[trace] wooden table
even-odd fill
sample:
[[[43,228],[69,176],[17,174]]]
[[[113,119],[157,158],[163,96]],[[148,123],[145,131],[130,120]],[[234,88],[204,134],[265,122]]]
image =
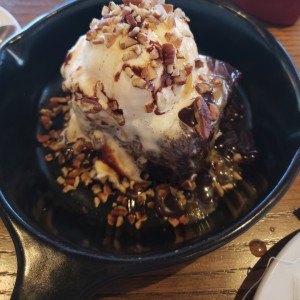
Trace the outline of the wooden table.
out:
[[[300,174],[281,201],[261,220],[245,233],[221,248],[190,263],[179,270],[171,268],[130,278],[106,288],[99,293],[99,298],[104,299],[158,299],[188,300],[195,299],[212,299],[225,300],[232,299],[241,300],[245,293],[260,276],[263,272],[269,257],[276,254],[285,243],[284,237],[299,229],[300,223],[296,211],[300,206]],[[6,229],[0,219],[0,299],[9,299],[13,289],[17,270],[15,249],[12,241]],[[41,14],[63,3],[65,0],[0,0],[0,5],[11,12],[23,26]],[[293,27],[269,27],[270,31],[283,43],[293,59],[296,65],[300,70],[300,19]],[[254,239],[259,239],[265,242],[268,251],[262,259],[251,254],[249,247],[249,242]]]

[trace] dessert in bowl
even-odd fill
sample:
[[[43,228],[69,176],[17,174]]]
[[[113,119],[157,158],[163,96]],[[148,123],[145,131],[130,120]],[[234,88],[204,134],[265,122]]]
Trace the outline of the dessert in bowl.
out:
[[[189,19],[182,10],[164,2],[165,1],[125,1],[119,5],[112,2],[102,8],[102,17],[92,19],[89,29],[68,52],[60,70],[63,78],[62,87],[66,97],[52,97],[48,105],[40,110],[41,123],[46,131],[37,136],[43,147],[54,151],[46,154],[46,160],[57,162],[62,174],[56,179],[64,193],[70,193],[76,199],[76,190],[86,187],[91,189],[94,195],[89,197],[91,206],[82,205],[82,212],[87,215],[97,210],[100,224],[105,218],[110,226],[121,227],[125,222],[138,229],[153,216],[166,221],[175,227],[192,223],[204,219],[215,210],[223,196],[237,186],[245,185],[244,189],[252,189],[252,183],[244,181],[240,165],[254,159],[256,151],[246,117],[244,104],[233,96],[240,72],[227,63],[204,55],[200,55],[193,35],[188,25]],[[244,204],[242,200],[237,202],[233,199],[229,205],[231,209],[240,210]],[[55,121],[63,114],[63,124],[56,125]],[[109,210],[108,215],[102,214],[100,210]]]

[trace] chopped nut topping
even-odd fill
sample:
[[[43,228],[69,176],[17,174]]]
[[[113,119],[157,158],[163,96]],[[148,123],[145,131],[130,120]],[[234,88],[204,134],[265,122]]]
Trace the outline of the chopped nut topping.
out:
[[[96,30],[93,29],[89,30],[86,34],[86,39],[87,41],[91,41],[97,37],[98,33]]]
[[[126,67],[125,70],[124,70],[127,75],[131,78],[135,75],[131,68],[130,67]]]
[[[137,44],[138,42],[138,41],[129,37],[123,37],[120,41],[120,48],[122,49],[126,49],[132,46]]]
[[[183,71],[179,71],[179,76],[175,76],[174,79],[174,83],[178,85],[182,85],[186,84],[187,80],[187,74]]]
[[[146,67],[144,67],[141,72],[141,74],[142,78],[143,78],[147,81],[149,81],[155,79],[157,75],[155,69],[150,66]]]
[[[53,123],[50,117],[46,115],[42,115],[40,118],[40,120],[44,129],[48,130],[52,127]]]
[[[197,83],[195,87],[197,92],[201,95],[202,94],[212,92],[213,89],[211,85],[207,83],[203,82],[199,82],[201,83]]]
[[[194,102],[194,113],[197,123],[195,127],[196,130],[201,138],[205,140],[210,136],[211,130],[211,122],[212,120],[210,111],[207,105],[203,99],[202,97],[197,97],[195,101]]]
[[[220,86],[222,86],[223,82],[223,79],[217,76],[218,77],[213,78],[212,83],[215,87]]]
[[[66,97],[52,97],[51,99],[50,97],[50,102],[54,103],[58,103],[62,104],[67,103],[69,99]]]
[[[126,61],[137,58],[139,56],[136,52],[132,51],[128,51],[130,52],[125,53],[122,58],[123,61]]]
[[[117,37],[117,35],[113,33],[104,33],[104,35],[106,43],[106,47],[109,48],[113,45]]]
[[[176,51],[173,45],[169,43],[166,43],[162,45],[163,55],[163,60],[166,65],[174,64],[176,55]]]
[[[37,136],[37,139],[40,144],[41,142],[41,144],[46,142],[50,140],[51,136],[50,138],[50,135],[46,134],[45,135],[41,135]]]
[[[110,8],[104,5],[102,9],[101,14],[103,16],[108,15],[110,11]]]
[[[186,72],[187,76],[190,75],[193,69],[193,65],[189,64],[186,64],[184,68],[185,72]]]
[[[150,60],[152,61],[150,63],[151,67],[156,68],[161,66],[162,64],[162,60],[158,59],[154,60]]]
[[[104,36],[102,35],[98,37],[91,42],[96,45],[100,44],[104,44],[105,40]]]
[[[233,161],[237,163],[241,162],[242,160],[243,159],[241,154],[239,153],[234,153],[233,157]]]
[[[117,121],[120,126],[124,126],[125,124],[125,120],[122,110],[119,109],[117,110],[112,111],[112,117]]]
[[[99,20],[99,21],[97,25],[97,29],[102,30],[102,28],[106,26],[110,26],[111,22],[111,20],[109,19],[103,19]]]
[[[143,0],[122,0],[122,1],[125,5],[134,4],[132,5],[137,5],[137,6],[142,3]]]
[[[188,179],[184,181],[181,185],[181,187],[185,190],[192,191],[196,188],[196,184],[194,180]]]
[[[174,65],[171,64],[167,66],[167,72],[168,74],[172,74],[174,70]]]
[[[159,53],[158,50],[154,47],[149,54],[150,54],[150,59],[153,60],[159,59],[160,55],[159,57]]]
[[[127,14],[125,18],[128,24],[132,27],[136,27],[138,24],[133,15],[134,14]]]
[[[61,150],[65,146],[63,142],[60,142],[57,141],[50,143],[49,148],[50,149],[53,151],[57,151]]]
[[[237,180],[242,180],[242,176],[237,172],[235,170],[232,174],[233,178]]]
[[[136,78],[133,78],[132,84],[133,86],[138,88],[145,89],[146,87],[147,82],[143,79],[139,77],[134,77]]]
[[[139,32],[137,35],[137,39],[139,43],[143,45],[147,45],[149,41],[147,34]]]
[[[163,3],[162,5],[164,8],[166,12],[166,13],[170,13],[173,12],[174,6],[171,4],[167,4]]]
[[[211,114],[212,120],[217,120],[219,117],[220,113],[219,109],[216,104],[212,103],[211,104],[210,102],[209,107]]]
[[[152,102],[150,103],[145,105],[146,112],[149,113],[153,112],[155,107],[154,103]]]
[[[133,37],[138,36],[136,35],[140,32],[140,28],[138,27],[134,27],[129,33],[129,37]]]
[[[131,14],[132,10],[130,7],[126,6],[125,5],[122,11],[122,15],[124,18],[128,15]]]
[[[201,58],[199,58],[195,60],[195,67],[199,69],[199,68],[203,67],[203,62],[199,59]]]
[[[117,101],[116,100],[112,100],[108,102],[108,105],[111,110],[114,110],[119,109],[119,105]]]
[[[175,33],[171,32],[167,32],[165,35],[165,37],[167,41],[168,42],[173,44],[177,49],[180,48],[180,47],[182,43],[183,39],[182,37],[178,37]]]
[[[176,28],[176,21],[174,15],[168,15],[166,21],[166,23],[169,30],[170,28],[170,30],[174,28]]]

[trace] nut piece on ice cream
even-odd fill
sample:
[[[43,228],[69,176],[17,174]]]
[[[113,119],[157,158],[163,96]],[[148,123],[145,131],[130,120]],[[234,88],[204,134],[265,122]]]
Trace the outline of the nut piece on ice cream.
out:
[[[170,182],[182,182],[200,170],[204,159],[212,147],[219,130],[219,124],[230,90],[239,73],[226,64],[208,57],[199,55],[196,43],[188,25],[189,20],[182,10],[159,0],[124,0],[120,6],[111,1],[102,11],[102,18],[92,20],[89,31],[81,37],[69,52],[61,69],[63,80],[63,89],[71,95],[71,118],[64,131],[66,141],[71,143],[82,137],[92,143],[94,149],[101,150],[103,163],[109,166],[108,170],[113,170],[108,176],[114,174],[135,181],[141,181],[141,174],[155,168],[167,171],[168,177],[163,179]]]

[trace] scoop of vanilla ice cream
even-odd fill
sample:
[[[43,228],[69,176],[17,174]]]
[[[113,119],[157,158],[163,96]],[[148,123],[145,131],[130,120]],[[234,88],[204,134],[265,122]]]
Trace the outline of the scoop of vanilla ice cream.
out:
[[[197,46],[188,24],[188,19],[181,9],[175,9],[163,1],[143,0],[124,1],[120,6],[112,2],[102,10],[102,18],[93,20],[86,35],[82,36],[69,52],[61,69],[63,80],[63,89],[71,94],[71,119],[64,133],[68,143],[82,137],[92,140],[95,148],[102,149],[109,149],[110,165],[114,165],[121,174],[135,180],[140,180],[141,167],[138,159],[142,156],[146,159],[155,160],[163,154],[167,156],[177,140],[199,139],[199,143],[188,143],[198,147],[208,139],[219,119],[220,112],[226,104],[228,89],[223,79],[216,80],[205,56],[199,56]],[[180,110],[193,105],[195,120],[195,129],[187,125],[178,117]],[[178,156],[193,154],[195,156],[199,151],[190,149],[181,141],[183,151],[178,151]],[[204,100],[203,95],[213,95],[208,102]],[[207,119],[204,114],[210,114]]]

